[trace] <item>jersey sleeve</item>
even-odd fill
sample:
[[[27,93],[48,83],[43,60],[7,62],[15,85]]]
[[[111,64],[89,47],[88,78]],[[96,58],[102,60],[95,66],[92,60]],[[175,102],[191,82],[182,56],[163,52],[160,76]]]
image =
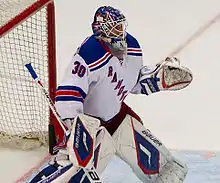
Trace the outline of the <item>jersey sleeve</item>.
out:
[[[136,84],[132,89],[130,92],[130,93],[135,94],[141,94],[142,92],[141,93],[142,89],[141,86],[139,82],[139,79],[138,79]],[[138,78],[139,78],[139,77],[138,76]]]
[[[58,112],[62,119],[70,118],[74,118],[77,114],[82,113],[83,113],[83,107],[84,101],[88,92],[89,84],[89,70],[87,65],[83,59],[82,57],[81,57],[77,54],[75,54],[65,73],[65,77],[59,85],[56,91],[55,106]]]
[[[128,56],[129,56],[133,59],[131,60],[136,63],[139,69],[139,74],[140,72],[140,70],[143,66],[143,52],[141,47],[139,43],[135,37],[128,33],[127,34],[126,38],[128,46],[127,52]],[[130,92],[130,93],[135,94],[141,94],[141,85],[139,83],[139,78],[140,74],[137,75],[137,80],[135,85]]]

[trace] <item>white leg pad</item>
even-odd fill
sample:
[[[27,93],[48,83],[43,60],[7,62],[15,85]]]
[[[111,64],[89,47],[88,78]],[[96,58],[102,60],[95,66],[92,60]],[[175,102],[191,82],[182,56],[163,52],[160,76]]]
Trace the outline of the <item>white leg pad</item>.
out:
[[[100,133],[99,131],[97,137],[96,148],[94,154],[94,166],[99,174],[101,174],[107,166],[109,162],[114,155],[116,151],[112,136],[109,134],[105,127],[100,127]]]
[[[116,154],[131,167],[134,172],[139,179],[144,183],[182,183],[186,175],[187,171],[186,166],[179,162],[175,159],[167,148],[147,129],[137,120],[133,116],[127,115],[121,124],[113,135],[113,138],[116,145]]]
[[[99,128],[100,124],[100,120],[97,119],[93,117],[83,114],[79,114],[78,116],[74,118],[74,121],[72,125],[72,130],[69,139],[67,143],[67,148],[69,155],[70,161],[77,167],[82,167],[89,168],[92,166],[94,154],[95,144],[96,134]]]

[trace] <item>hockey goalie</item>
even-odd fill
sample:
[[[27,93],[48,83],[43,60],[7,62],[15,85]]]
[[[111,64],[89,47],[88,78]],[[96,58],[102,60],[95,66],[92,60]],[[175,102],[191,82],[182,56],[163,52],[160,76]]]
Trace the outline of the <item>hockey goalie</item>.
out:
[[[147,121],[143,122],[139,116],[123,101],[129,93],[140,94],[147,97],[156,92],[171,91],[180,90],[188,86],[192,81],[192,72],[187,68],[182,66],[179,60],[175,57],[168,57],[161,62],[152,67],[143,65],[142,50],[137,40],[130,34],[126,31],[127,25],[125,16],[118,10],[109,6],[101,6],[95,13],[92,25],[93,34],[82,43],[73,57],[65,73],[66,74],[56,91],[56,101],[55,106],[66,128],[70,133],[66,136],[58,125],[56,125],[57,146],[54,147],[55,154],[49,163],[40,169],[40,173],[34,176],[30,182],[51,182],[62,183],[66,182],[75,183],[101,183],[100,175],[107,166],[113,155],[116,155],[130,166],[138,178],[144,183],[182,183],[187,173],[187,168],[185,164],[174,157],[159,139],[151,133],[147,126]]]

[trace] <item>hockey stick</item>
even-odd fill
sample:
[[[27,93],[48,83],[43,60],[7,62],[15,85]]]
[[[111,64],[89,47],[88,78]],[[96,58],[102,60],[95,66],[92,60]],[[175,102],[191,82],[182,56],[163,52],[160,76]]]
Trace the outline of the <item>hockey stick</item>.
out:
[[[217,21],[220,17],[220,13],[218,13],[215,17],[210,20],[205,24],[201,27],[193,34],[182,44],[180,45],[171,52],[168,56],[172,57],[173,56],[174,56],[179,53],[193,41],[199,37],[212,25],[217,22]]]
[[[53,102],[49,95],[49,94],[44,87],[41,81],[31,64],[32,63],[28,63],[26,64],[25,65],[25,66],[28,70],[32,77],[34,81],[40,89],[42,93],[45,97],[46,101],[47,101],[50,108],[58,121],[64,132],[67,137],[70,133],[68,130],[67,131],[60,116],[57,112]]]

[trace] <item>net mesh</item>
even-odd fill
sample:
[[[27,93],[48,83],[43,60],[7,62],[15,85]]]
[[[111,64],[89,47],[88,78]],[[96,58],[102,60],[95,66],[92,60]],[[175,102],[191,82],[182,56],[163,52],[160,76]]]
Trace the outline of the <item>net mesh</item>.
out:
[[[29,7],[38,0],[0,0],[0,24],[1,26],[7,23],[8,22],[17,15],[24,11],[25,9]]]
[[[0,145],[18,147],[24,149],[28,149],[37,147],[43,144],[47,144],[47,131],[49,119],[49,107],[39,89],[32,81],[32,79],[24,66],[24,63],[31,62],[36,71],[40,77],[47,91],[48,89],[48,54],[47,50],[48,46],[47,19],[47,13],[46,6],[39,11],[28,18],[0,39],[0,117]],[[14,17],[36,1],[30,0],[9,0],[5,1],[0,1],[0,20],[1,26],[5,24]]]

